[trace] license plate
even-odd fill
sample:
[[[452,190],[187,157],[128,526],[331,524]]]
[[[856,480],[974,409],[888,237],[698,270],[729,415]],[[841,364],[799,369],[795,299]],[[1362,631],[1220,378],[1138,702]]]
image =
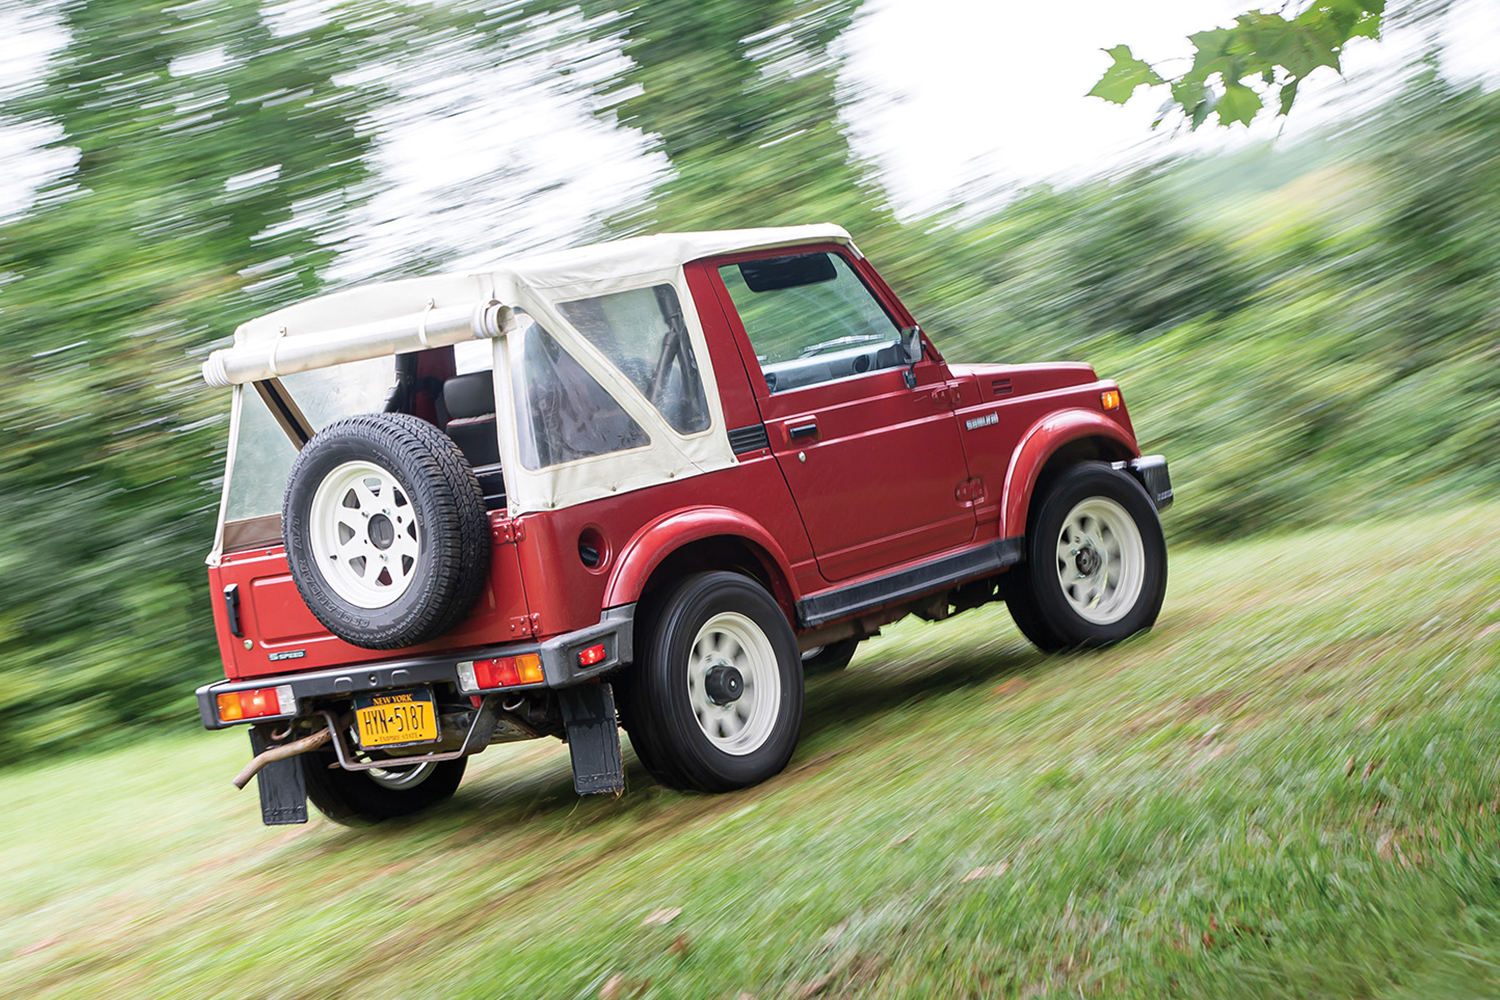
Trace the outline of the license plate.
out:
[[[429,688],[418,688],[357,696],[354,701],[359,742],[364,748],[400,746],[437,741],[439,733],[433,697]]]

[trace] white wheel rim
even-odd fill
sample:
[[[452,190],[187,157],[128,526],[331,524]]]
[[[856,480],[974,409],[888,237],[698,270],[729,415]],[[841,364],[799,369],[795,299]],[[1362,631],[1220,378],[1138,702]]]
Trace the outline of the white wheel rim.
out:
[[[1056,562],[1058,580],[1064,596],[1074,611],[1090,623],[1101,625],[1113,624],[1127,615],[1135,606],[1143,588],[1145,565],[1144,542],[1135,521],[1119,503],[1103,497],[1089,497],[1075,505],[1064,520],[1057,539]]]
[[[424,783],[436,769],[437,764],[431,761],[413,765],[408,765],[393,769],[373,768],[365,771],[366,775],[379,786],[394,790],[407,790]]]
[[[389,471],[370,462],[356,461],[339,465],[326,476],[315,491],[310,508],[310,541],[313,555],[324,579],[340,598],[360,608],[375,609],[390,606],[407,591],[415,574],[421,534],[407,489]]]
[[[717,749],[735,756],[750,754],[764,745],[774,729],[781,701],[781,675],[775,652],[769,637],[753,620],[739,613],[727,612],[713,616],[699,629],[691,648],[687,674],[688,698],[701,731]],[[710,697],[708,679],[714,669],[737,670],[743,686],[739,696],[726,704],[718,704]]]

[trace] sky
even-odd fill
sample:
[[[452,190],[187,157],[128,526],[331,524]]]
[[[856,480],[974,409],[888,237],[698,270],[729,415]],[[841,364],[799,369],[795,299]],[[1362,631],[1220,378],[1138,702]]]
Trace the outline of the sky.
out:
[[[840,43],[846,66],[842,82],[853,99],[848,115],[860,151],[877,161],[898,214],[906,219],[973,196],[1045,179],[1065,183],[1163,155],[1224,148],[1285,133],[1288,139],[1387,91],[1393,70],[1418,50],[1418,40],[1393,31],[1382,43],[1355,42],[1345,56],[1348,82],[1324,70],[1304,89],[1291,121],[1264,116],[1249,129],[1204,128],[1195,133],[1149,128],[1163,95],[1143,92],[1123,108],[1084,96],[1110,62],[1101,50],[1123,42],[1148,61],[1185,59],[1191,50],[1186,34],[1230,21],[1246,4],[1219,0],[1074,0],[1065,6],[1008,0],[867,0],[866,9]],[[577,242],[596,233],[597,219],[643,196],[665,165],[640,136],[601,124],[556,73],[548,52],[532,50],[485,74],[427,79],[406,88],[406,101],[387,122],[380,160],[389,186],[363,210],[353,251],[341,267],[347,277],[371,273],[415,248],[505,247],[509,252]],[[46,4],[0,7],[6,59],[0,61],[0,97],[37,75],[62,34],[41,15]],[[37,184],[67,163],[65,155],[36,153],[46,133],[0,126],[0,219],[23,209]],[[1500,1],[1461,0],[1448,58],[1457,75],[1497,78]],[[607,54],[594,53],[601,73],[610,66]],[[457,264],[476,263],[490,252],[479,251]]]
[[[1220,0],[1073,0],[1065,5],[974,0],[867,0],[867,13],[844,40],[851,82],[874,95],[860,107],[860,145],[882,164],[899,213],[907,215],[940,206],[967,187],[1075,179],[1166,154],[1214,150],[1277,137],[1285,128],[1289,139],[1389,92],[1391,72],[1420,51],[1419,38],[1397,31],[1378,43],[1358,39],[1345,50],[1345,78],[1323,69],[1309,79],[1289,120],[1265,115],[1249,129],[1206,127],[1190,134],[1150,129],[1165,93],[1142,90],[1125,108],[1085,96],[1112,61],[1102,50],[1127,43],[1139,58],[1185,68],[1192,51],[1187,34],[1229,23],[1252,3]],[[1498,0],[1460,0],[1453,18],[1464,30],[1447,39],[1451,68],[1460,75],[1497,78],[1500,8]]]

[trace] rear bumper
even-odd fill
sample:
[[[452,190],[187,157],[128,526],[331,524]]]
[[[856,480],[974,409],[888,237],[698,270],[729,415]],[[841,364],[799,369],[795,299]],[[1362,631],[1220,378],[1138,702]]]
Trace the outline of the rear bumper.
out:
[[[540,657],[545,680],[541,683],[461,692],[465,694],[485,694],[497,690],[514,691],[569,687],[608,673],[632,662],[634,604],[606,610],[599,624],[548,639],[544,642],[516,643],[415,658],[349,665],[309,672],[275,675],[256,679],[214,682],[195,690],[203,727],[213,729],[294,718],[307,712],[314,700],[343,698],[374,690],[446,683],[459,687],[458,664],[466,661],[534,653]],[[227,723],[218,720],[216,697],[224,692],[290,686],[295,707],[292,712]],[[606,657],[587,667],[579,666],[579,651],[603,643]]]
[[[1127,462],[1114,463],[1114,467],[1128,472],[1143,486],[1159,512],[1168,509],[1174,501],[1174,494],[1165,457],[1160,455],[1149,455]]]

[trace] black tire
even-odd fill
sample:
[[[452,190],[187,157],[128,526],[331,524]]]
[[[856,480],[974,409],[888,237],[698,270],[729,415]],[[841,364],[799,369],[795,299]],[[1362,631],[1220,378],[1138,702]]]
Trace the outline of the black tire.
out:
[[[622,722],[643,765],[660,783],[686,790],[718,792],[754,785],[780,772],[788,763],[798,741],[803,707],[803,679],[800,656],[790,625],[779,606],[756,580],[731,572],[709,572],[692,575],[673,588],[640,624],[634,668],[619,678]],[[744,637],[758,652],[738,647],[731,638],[716,648],[722,656],[700,656],[693,646],[701,630],[712,623],[744,630]],[[732,667],[742,686],[741,694],[733,696],[733,688],[722,694],[726,702],[703,708],[706,721],[701,722],[694,701],[708,698],[712,683],[725,684],[726,672],[710,683],[710,673]],[[711,632],[704,651],[725,632]],[[719,727],[712,739],[705,727]],[[752,692],[765,700],[748,700]]]
[[[1025,636],[1043,651],[1106,646],[1151,628],[1158,617],[1168,580],[1165,540],[1155,506],[1142,486],[1128,474],[1098,462],[1084,462],[1066,471],[1047,489],[1028,524],[1025,564],[1008,572],[1007,602],[1012,618]],[[1080,608],[1092,594],[1100,595],[1086,615]],[[1140,542],[1138,550],[1130,540],[1132,528]],[[1063,575],[1077,579],[1065,588]],[[1126,554],[1112,563],[1115,550]],[[1138,591],[1132,582],[1139,573]]]
[[[332,634],[361,648],[390,649],[418,644],[446,633],[468,613],[486,584],[490,551],[489,526],[481,487],[457,445],[436,427],[412,415],[392,413],[355,416],[329,425],[310,440],[294,460],[283,501],[283,538],[293,579],[307,607]],[[362,501],[355,485],[345,491],[338,485],[364,465],[377,472],[360,483],[392,483],[388,495],[379,497],[383,484]],[[347,531],[349,535],[343,565],[331,553]],[[351,530],[342,519],[361,514],[364,534]],[[374,581],[355,579],[379,569]],[[385,586],[393,590],[389,599],[378,592]]]
[[[851,661],[860,642],[856,637],[844,640],[803,652],[802,657],[803,672],[807,676],[812,676],[835,673],[844,670]]]
[[[300,757],[309,801],[328,818],[343,825],[360,826],[415,814],[450,798],[458,787],[467,766],[467,757],[424,765],[409,765],[385,779],[368,771],[348,771],[336,765],[336,756],[331,750],[307,752]]]

